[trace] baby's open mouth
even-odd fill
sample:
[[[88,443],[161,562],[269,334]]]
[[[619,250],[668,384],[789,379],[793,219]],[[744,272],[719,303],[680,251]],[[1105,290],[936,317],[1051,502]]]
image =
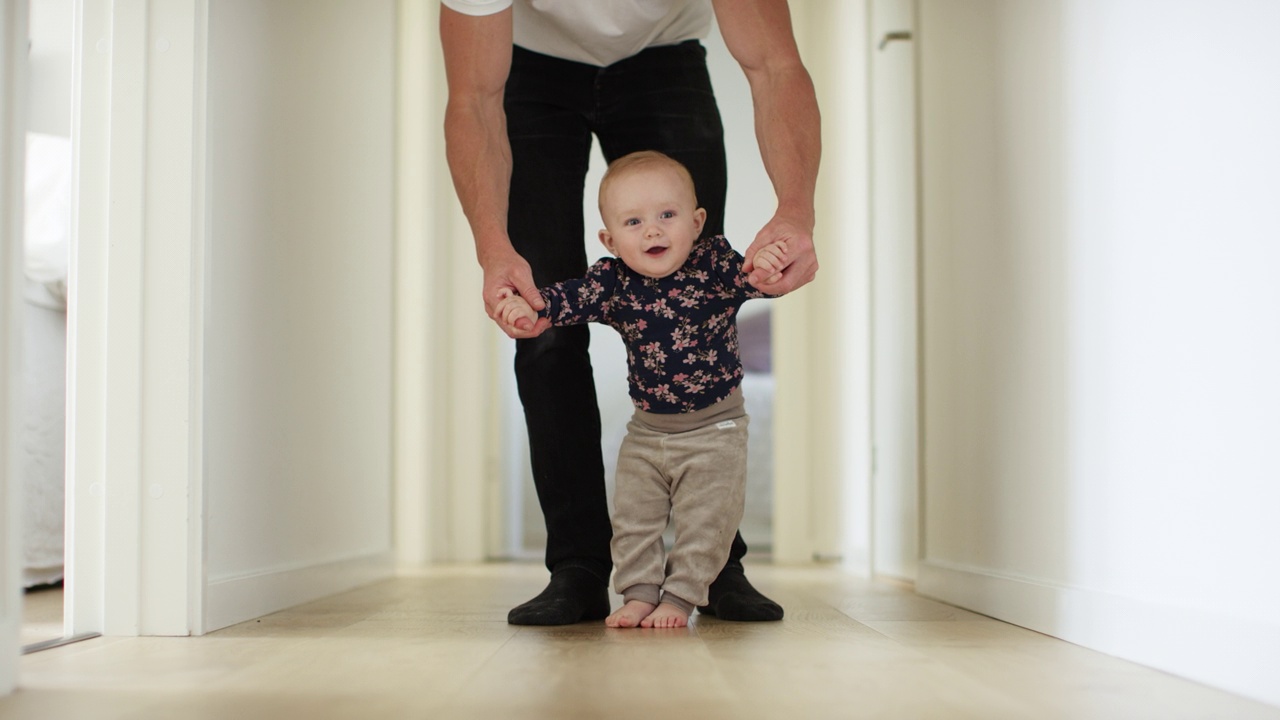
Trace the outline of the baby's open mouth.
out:
[[[668,248],[665,247],[655,246],[650,248],[645,251],[647,254],[655,256],[660,255],[665,252]]]

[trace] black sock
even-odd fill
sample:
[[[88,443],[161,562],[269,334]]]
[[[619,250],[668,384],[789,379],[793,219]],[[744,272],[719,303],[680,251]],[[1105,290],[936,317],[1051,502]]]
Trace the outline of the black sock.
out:
[[[508,616],[508,623],[516,625],[568,625],[587,620],[599,620],[607,617],[610,611],[607,582],[585,568],[569,567],[554,571],[546,588],[537,596],[511,610]]]
[[[744,622],[777,621],[783,618],[783,607],[766,597],[753,587],[747,579],[740,563],[730,561],[710,587],[708,605],[699,607],[700,613],[716,616],[724,620]]]

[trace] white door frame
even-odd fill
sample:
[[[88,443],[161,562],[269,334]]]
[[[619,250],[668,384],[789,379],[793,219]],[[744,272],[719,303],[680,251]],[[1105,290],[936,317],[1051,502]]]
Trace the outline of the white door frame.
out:
[[[395,313],[395,514],[397,562],[408,569],[435,562],[478,562],[500,552],[501,482],[500,403],[496,366],[499,337],[480,304],[481,277],[469,228],[455,197],[445,159],[442,129],[446,93],[438,37],[438,3],[431,0],[398,0],[397,223]]]
[[[870,319],[867,144],[867,1],[792,5],[793,22],[801,53],[815,84],[822,115],[823,156],[816,197],[817,221],[814,235],[821,269],[814,283],[776,302],[773,345],[775,378],[774,560],[788,564],[837,559],[854,572],[868,572],[870,552]]]
[[[78,0],[75,8],[73,129],[74,189],[68,323],[68,519],[66,616],[67,634],[178,635],[201,632],[203,578],[201,421],[205,200],[204,102],[207,7],[204,0],[117,0],[112,4]]]
[[[0,7],[0,158],[4,159],[0,169],[0,695],[9,694],[17,682],[22,603],[22,547],[20,485],[17,479],[17,440],[20,426],[21,300],[23,256],[22,243],[26,114],[25,107],[26,61],[28,29],[26,0],[4,0]]]
[[[918,392],[918,352],[917,255],[918,235],[916,86],[915,77],[915,0],[871,0],[869,27],[871,227],[872,348],[871,397],[873,458],[870,573],[914,581],[919,553]]]

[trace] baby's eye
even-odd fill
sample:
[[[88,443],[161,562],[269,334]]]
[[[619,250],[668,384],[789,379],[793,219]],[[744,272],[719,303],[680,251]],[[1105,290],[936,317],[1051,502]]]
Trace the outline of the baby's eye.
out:
[[[661,213],[661,219],[669,219],[674,217],[676,213],[674,211],[668,210]]]
[[[636,218],[630,218],[625,221],[623,225],[630,226],[638,225],[640,221]]]

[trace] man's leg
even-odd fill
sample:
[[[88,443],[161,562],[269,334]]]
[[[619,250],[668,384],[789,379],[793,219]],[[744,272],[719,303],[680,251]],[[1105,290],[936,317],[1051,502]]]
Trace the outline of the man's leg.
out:
[[[637,150],[659,150],[685,164],[694,179],[699,204],[708,211],[703,235],[722,234],[727,186],[727,168],[723,128],[705,64],[705,49],[699,44],[693,42],[659,48],[652,48],[602,70],[593,125],[607,161]],[[708,605],[699,608],[700,612],[735,621],[771,621],[783,618],[783,608],[757,591],[747,580],[741,561],[748,548],[738,532],[734,539],[727,564],[710,589]]]
[[[691,41],[683,44],[649,49],[601,70],[600,88],[597,94],[599,111],[594,117],[593,129],[599,138],[605,159],[610,162],[626,154],[641,150],[657,150],[672,157],[686,166],[694,180],[698,204],[708,211],[703,234],[711,236],[723,234],[727,176],[724,131],[705,65],[705,49],[698,43]]]
[[[525,625],[559,625],[606,617],[610,609],[607,585],[611,568],[609,545],[611,536],[600,444],[600,419],[588,350],[589,332],[586,326],[552,328],[536,339],[517,341],[515,371],[528,431],[534,481],[547,529],[546,565],[553,575],[545,591],[509,612],[509,623]],[[589,95],[594,69],[516,49],[505,101],[513,159],[508,230],[515,248],[530,264],[538,287],[586,273],[587,265],[583,243],[582,198],[591,140],[580,106]]]

